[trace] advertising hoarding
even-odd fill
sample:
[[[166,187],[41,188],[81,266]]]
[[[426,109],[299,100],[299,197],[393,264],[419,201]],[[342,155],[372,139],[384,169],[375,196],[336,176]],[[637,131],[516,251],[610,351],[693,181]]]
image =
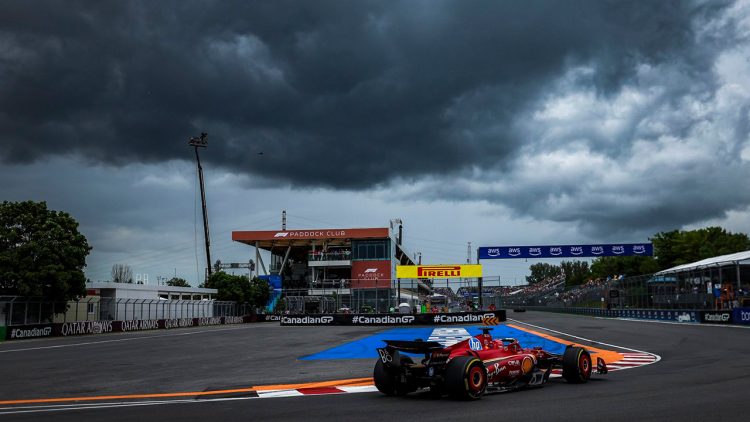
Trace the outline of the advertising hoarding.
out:
[[[397,278],[421,278],[436,279],[459,278],[482,277],[482,265],[450,264],[452,265],[428,265],[396,266],[396,274]]]
[[[373,260],[369,261],[352,261],[351,284],[351,288],[355,289],[360,288],[391,288],[391,283],[390,276],[391,272],[390,261],[386,260]]]
[[[564,258],[587,257],[614,256],[653,256],[653,245],[650,243],[639,243],[637,244],[609,244],[587,245],[555,245],[533,246],[504,246],[482,247],[478,248],[478,255],[479,259],[502,259],[525,258]]]

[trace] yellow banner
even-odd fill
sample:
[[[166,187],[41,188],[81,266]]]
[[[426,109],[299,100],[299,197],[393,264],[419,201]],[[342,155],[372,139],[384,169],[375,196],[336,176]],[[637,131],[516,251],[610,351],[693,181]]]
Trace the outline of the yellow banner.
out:
[[[396,278],[428,278],[432,279],[482,277],[482,265],[428,265],[406,266],[396,266]]]

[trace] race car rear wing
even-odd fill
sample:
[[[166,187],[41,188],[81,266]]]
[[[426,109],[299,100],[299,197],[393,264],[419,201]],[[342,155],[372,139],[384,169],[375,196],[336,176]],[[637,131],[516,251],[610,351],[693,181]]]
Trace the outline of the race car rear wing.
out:
[[[443,349],[443,347],[440,343],[433,341],[424,341],[418,340],[414,341],[400,340],[383,340],[389,348],[410,353],[418,354],[429,353],[433,351]]]

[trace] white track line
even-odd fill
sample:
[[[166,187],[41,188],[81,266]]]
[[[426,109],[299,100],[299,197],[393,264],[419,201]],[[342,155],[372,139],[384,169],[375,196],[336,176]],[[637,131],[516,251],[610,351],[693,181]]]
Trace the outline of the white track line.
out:
[[[611,344],[593,340],[563,332],[554,330],[547,328],[524,322],[509,318],[508,320],[517,323],[525,325],[546,331],[576,339],[581,340],[592,343],[620,349],[640,353],[646,355],[650,355],[655,357],[655,360],[649,363],[645,363],[643,366],[652,364],[657,362],[661,360],[660,356],[653,353],[626,347]]]
[[[611,320],[615,320],[633,322],[653,323],[674,325],[678,325],[688,327],[704,327],[727,328],[750,329],[750,326],[746,326],[730,324],[725,325],[717,324],[705,324],[697,322],[683,322],[669,321],[647,320],[634,318],[616,317],[604,317],[592,316],[590,317],[596,319]],[[586,315],[579,315],[582,316],[588,316]]]
[[[172,400],[150,401],[109,403],[69,405],[59,405],[59,407],[43,406],[46,408],[34,407],[24,407],[23,410],[16,410],[17,408],[0,408],[0,416],[5,415],[32,413],[41,413],[80,410],[105,409],[144,406],[150,406],[172,404],[184,404],[210,402],[231,401],[257,399],[260,397],[240,397],[238,398],[218,398],[206,400],[186,400],[182,399],[178,400]]]
[[[59,345],[43,346],[27,348],[4,350],[0,350],[0,353],[7,353],[27,351],[38,350],[52,349],[81,346],[121,342],[145,339],[192,335],[197,334],[246,329],[249,327],[235,327],[233,328],[213,329],[166,334],[152,335],[135,337],[131,337],[116,339],[84,342],[80,343],[71,343]]]

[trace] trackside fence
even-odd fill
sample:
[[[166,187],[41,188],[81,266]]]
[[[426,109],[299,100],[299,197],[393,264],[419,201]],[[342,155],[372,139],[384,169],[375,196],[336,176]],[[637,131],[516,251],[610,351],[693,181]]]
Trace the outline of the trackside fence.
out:
[[[106,321],[147,320],[220,317],[249,315],[255,313],[249,306],[229,301],[199,300],[125,299],[86,297],[77,301],[61,302],[51,302],[32,297],[0,296],[0,326],[14,326],[35,324],[77,322],[86,321]]]
[[[617,318],[664,321],[684,323],[723,324],[729,324],[750,325],[750,309],[746,307],[722,310],[686,310],[664,309],[605,309],[574,307],[565,308],[544,306],[530,306],[523,309],[540,311],[564,313],[606,318]]]

